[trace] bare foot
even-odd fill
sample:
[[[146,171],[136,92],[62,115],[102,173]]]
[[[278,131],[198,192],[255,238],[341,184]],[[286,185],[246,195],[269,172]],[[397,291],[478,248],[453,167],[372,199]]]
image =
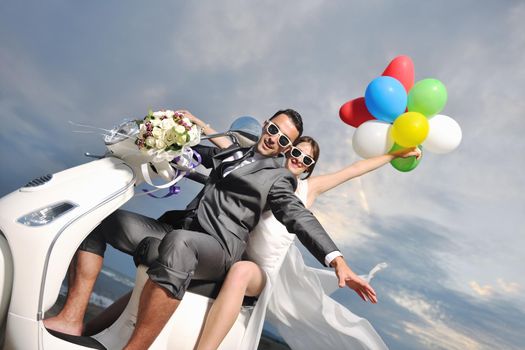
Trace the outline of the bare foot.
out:
[[[82,322],[73,322],[64,319],[58,316],[49,318],[43,321],[46,328],[52,330],[63,333],[78,336],[82,334],[83,327]]]

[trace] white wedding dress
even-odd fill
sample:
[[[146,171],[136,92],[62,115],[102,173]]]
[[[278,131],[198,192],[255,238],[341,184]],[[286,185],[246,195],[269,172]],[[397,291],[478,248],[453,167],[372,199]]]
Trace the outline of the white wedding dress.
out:
[[[293,243],[296,236],[290,233],[273,215],[270,210],[263,213],[259,223],[251,234],[247,249],[248,258],[258,264],[267,273],[267,283],[253,311],[240,349],[256,349],[262,330],[265,315],[270,323],[277,328],[280,334],[293,350],[341,349],[388,349],[381,338],[367,320],[357,316],[345,307],[328,296],[338,288],[334,271],[313,268],[306,265],[298,248]],[[296,195],[306,204],[308,185],[306,180],[299,180]],[[369,281],[377,271],[387,265],[383,264],[376,265],[367,276],[360,276]]]

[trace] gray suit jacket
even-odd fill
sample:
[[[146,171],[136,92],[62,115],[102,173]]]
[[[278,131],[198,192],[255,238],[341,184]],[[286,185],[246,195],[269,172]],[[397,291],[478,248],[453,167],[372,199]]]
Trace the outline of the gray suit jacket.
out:
[[[202,165],[208,168],[212,168],[209,179],[197,197],[188,205],[187,210],[196,213],[199,223],[205,231],[219,240],[228,251],[233,259],[239,259],[244,251],[249,234],[257,224],[263,211],[270,209],[276,218],[287,227],[288,231],[296,234],[299,239],[312,254],[324,265],[325,255],[338,249],[334,243],[311,212],[307,210],[295,194],[296,180],[292,173],[282,166],[283,158],[268,158],[254,162],[234,170],[224,178],[218,168],[223,160],[239,150],[245,152],[249,150],[232,146],[224,151],[214,147],[197,146],[193,148],[202,155]],[[164,214],[159,220],[171,223],[182,216],[180,212],[172,211]]]

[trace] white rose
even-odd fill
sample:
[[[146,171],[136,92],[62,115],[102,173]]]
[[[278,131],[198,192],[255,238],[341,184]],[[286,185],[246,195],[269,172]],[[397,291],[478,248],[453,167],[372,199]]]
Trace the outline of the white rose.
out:
[[[154,118],[150,120],[151,123],[153,127],[157,127],[161,125],[161,120],[157,118]]]
[[[168,130],[167,130],[164,135],[164,139],[166,143],[168,146],[172,144],[176,141],[176,136],[177,136],[174,130],[172,129]]]
[[[150,147],[154,147],[155,145],[155,138],[150,136],[151,137],[147,137],[145,141],[145,144]]]
[[[152,135],[156,138],[161,138],[163,135],[163,130],[159,127],[154,127],[152,131]]]
[[[167,110],[166,109],[165,114],[168,118],[173,118],[173,117],[175,114],[176,113],[172,110]]]
[[[187,125],[193,125],[193,124],[189,118],[185,117],[181,120]]]
[[[163,119],[161,125],[162,129],[167,130],[172,128],[176,125],[174,121],[171,117],[167,117],[169,118]]]
[[[160,150],[162,150],[167,146],[163,139],[157,139],[155,145],[156,148]]]
[[[155,111],[157,112],[153,112],[152,114],[154,117],[159,118],[165,115],[165,111]]]
[[[184,146],[187,142],[187,138],[186,134],[177,134],[176,139],[176,143],[182,146],[183,144]]]
[[[176,125],[174,129],[176,133],[181,134],[185,133],[186,129],[184,126],[180,125]]]

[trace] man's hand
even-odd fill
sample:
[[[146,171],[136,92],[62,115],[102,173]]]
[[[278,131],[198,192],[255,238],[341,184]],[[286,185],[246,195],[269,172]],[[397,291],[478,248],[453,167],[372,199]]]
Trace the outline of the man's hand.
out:
[[[339,256],[332,261],[331,264],[335,269],[335,272],[338,279],[339,288],[343,288],[345,285],[354,290],[364,301],[368,300],[373,303],[377,303],[377,299],[376,294],[374,290],[368,283],[357,276],[350,268],[346,263],[343,257]]]

